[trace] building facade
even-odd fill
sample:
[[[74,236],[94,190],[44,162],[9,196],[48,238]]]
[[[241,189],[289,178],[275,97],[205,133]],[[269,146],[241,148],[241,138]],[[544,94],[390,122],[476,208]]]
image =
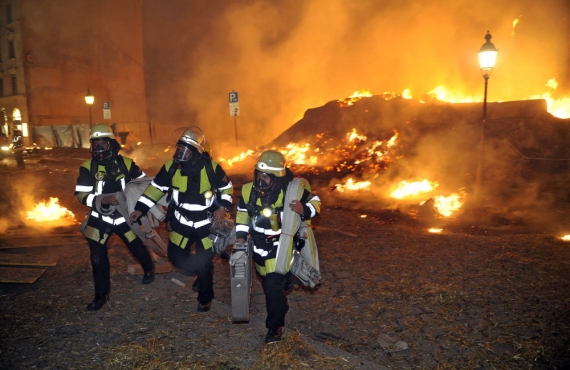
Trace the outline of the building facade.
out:
[[[55,127],[103,123],[114,124],[118,132],[129,132],[130,140],[143,141],[149,138],[149,126],[145,94],[142,29],[142,0],[49,0],[0,0],[0,106],[5,113],[2,136],[8,136],[11,126],[21,124],[28,144],[34,140],[34,127]],[[85,98],[88,92],[95,98],[92,105],[87,104]]]

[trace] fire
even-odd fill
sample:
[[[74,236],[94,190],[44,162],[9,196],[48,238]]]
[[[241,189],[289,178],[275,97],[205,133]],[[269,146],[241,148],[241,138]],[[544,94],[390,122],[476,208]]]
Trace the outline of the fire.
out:
[[[512,26],[512,36],[516,35],[515,34],[515,28],[519,21],[518,17],[517,19],[514,20]],[[524,15],[520,15],[519,18],[523,16]]]
[[[341,106],[348,106],[352,105],[357,101],[363,98],[364,97],[370,97],[373,95],[369,92],[371,91],[363,90],[359,90],[361,91],[355,91],[352,95],[347,98],[339,100],[337,101],[339,102]]]
[[[341,192],[344,192],[348,190],[353,191],[365,190],[369,190],[371,183],[370,181],[364,181],[356,182],[351,178],[349,178],[344,185],[342,184],[337,184],[335,185],[335,189]]]
[[[434,205],[440,214],[446,217],[450,216],[456,211],[460,209],[463,204],[463,200],[464,196],[454,193],[447,197],[442,196],[438,196],[434,197]]]
[[[230,159],[226,159],[222,158],[219,159],[220,162],[226,162],[229,167],[230,167],[236,162],[240,162],[244,160],[246,158],[251,156],[255,153],[254,151],[250,149],[249,151],[243,152],[236,156]]]
[[[348,141],[352,141],[355,139],[357,139],[361,141],[366,141],[367,139],[368,138],[364,135],[361,135],[357,133],[355,127],[354,129],[353,127],[352,132],[347,133]]]
[[[441,233],[443,229],[439,228],[430,228],[428,231],[428,232],[433,233]]]
[[[59,200],[58,198],[50,197],[48,202],[39,202],[32,211],[28,211],[26,218],[40,222],[47,222],[60,220],[65,218],[75,220],[74,214],[66,208],[62,207],[58,204]]]
[[[318,159],[314,156],[309,156],[307,159],[307,153],[310,149],[310,144],[308,143],[301,145],[294,143],[289,143],[285,148],[281,149],[274,148],[282,153],[285,157],[288,163],[293,164],[301,164],[316,165]]]
[[[556,117],[564,119],[570,118],[570,97],[564,97],[557,99],[552,98],[552,95],[559,85],[555,79],[549,79],[545,85],[548,89],[548,91],[541,95],[535,95],[530,98],[533,99],[542,99],[546,100],[547,104],[547,109],[549,113]]]
[[[570,235],[567,235],[560,237],[561,240],[566,241],[570,241]]]
[[[397,189],[391,191],[390,195],[392,198],[401,199],[422,193],[427,193],[435,189],[435,188],[440,185],[436,182],[431,182],[425,178],[424,180],[417,182],[412,182],[402,181],[397,185]]]

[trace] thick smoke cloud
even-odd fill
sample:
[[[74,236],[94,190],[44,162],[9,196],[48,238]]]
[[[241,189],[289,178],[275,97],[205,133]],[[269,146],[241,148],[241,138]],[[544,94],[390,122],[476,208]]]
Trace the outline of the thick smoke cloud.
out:
[[[331,1],[327,0],[297,1],[246,1],[232,2],[217,0],[199,1],[171,0],[167,2],[148,0],[143,2],[146,77],[150,117],[158,126],[171,127],[198,124],[205,130],[207,138],[230,156],[235,146],[234,119],[229,116],[227,93],[234,90],[239,92],[241,115],[235,120],[240,150],[267,143],[301,118],[306,110],[364,89],[377,93],[388,91],[400,93],[409,88],[415,99],[441,85],[451,92],[482,102],[483,81],[478,68],[477,53],[488,29],[499,52],[497,64],[489,83],[489,102],[524,99],[547,91],[546,82],[554,77],[559,84],[557,93],[570,94],[570,3],[566,0],[550,0],[546,2],[505,0],[476,2],[434,1]]]

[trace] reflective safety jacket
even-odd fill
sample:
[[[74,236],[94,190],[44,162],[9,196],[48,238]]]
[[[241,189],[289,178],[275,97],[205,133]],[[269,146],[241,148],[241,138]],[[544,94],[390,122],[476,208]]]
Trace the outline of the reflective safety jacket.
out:
[[[136,165],[132,159],[118,155],[112,166],[101,165],[90,159],[86,161],[81,165],[75,189],[75,197],[83,204],[91,208],[90,216],[101,219],[105,222],[116,225],[126,222],[123,216],[117,211],[110,215],[100,215],[94,208],[95,200],[98,195],[113,193],[120,191],[124,191],[127,183],[132,179],[141,178],[147,175]]]
[[[172,193],[172,198],[175,208],[174,216],[182,225],[198,229],[204,228],[209,229],[211,223],[208,217],[208,211],[224,207],[228,210],[232,208],[233,184],[227,177],[221,166],[216,161],[211,161],[217,187],[217,190],[210,181],[205,165],[189,175],[182,175],[182,168],[176,167],[171,171],[171,166],[179,166],[171,159],[164,164],[156,176],[143,193],[134,208],[145,214],[171,189]],[[170,241],[184,249],[187,240],[179,231],[173,230],[170,235]],[[206,232],[206,237],[202,239],[205,249],[212,247]]]
[[[275,263],[276,253],[282,226],[281,221],[283,217],[283,208],[290,206],[284,204],[286,184],[280,190],[268,195],[255,196],[255,191],[253,187],[253,183],[248,183],[242,186],[242,196],[238,204],[236,219],[236,238],[241,238],[246,239],[249,233],[255,243],[253,248],[257,271],[262,275],[269,273],[275,272]],[[319,197],[311,192],[308,182],[305,182],[305,188],[302,196],[300,200],[303,205],[304,211],[300,218],[310,224],[310,219],[319,214],[321,205],[321,201]],[[271,216],[264,215],[263,209],[271,209]]]

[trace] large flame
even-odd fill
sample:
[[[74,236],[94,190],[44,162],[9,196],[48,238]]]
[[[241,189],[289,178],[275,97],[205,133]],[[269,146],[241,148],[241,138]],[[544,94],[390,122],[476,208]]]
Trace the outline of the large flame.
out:
[[[390,191],[390,195],[392,198],[401,199],[408,197],[417,195],[423,193],[428,193],[435,189],[435,188],[440,185],[436,182],[431,182],[425,178],[424,180],[416,182],[412,182],[402,181],[398,183],[396,189]]]
[[[71,220],[75,220],[74,214],[66,208],[62,207],[58,204],[59,200],[58,198],[50,197],[48,202],[39,202],[33,210],[27,212],[26,218],[32,220],[39,222],[50,222],[65,219]]]

